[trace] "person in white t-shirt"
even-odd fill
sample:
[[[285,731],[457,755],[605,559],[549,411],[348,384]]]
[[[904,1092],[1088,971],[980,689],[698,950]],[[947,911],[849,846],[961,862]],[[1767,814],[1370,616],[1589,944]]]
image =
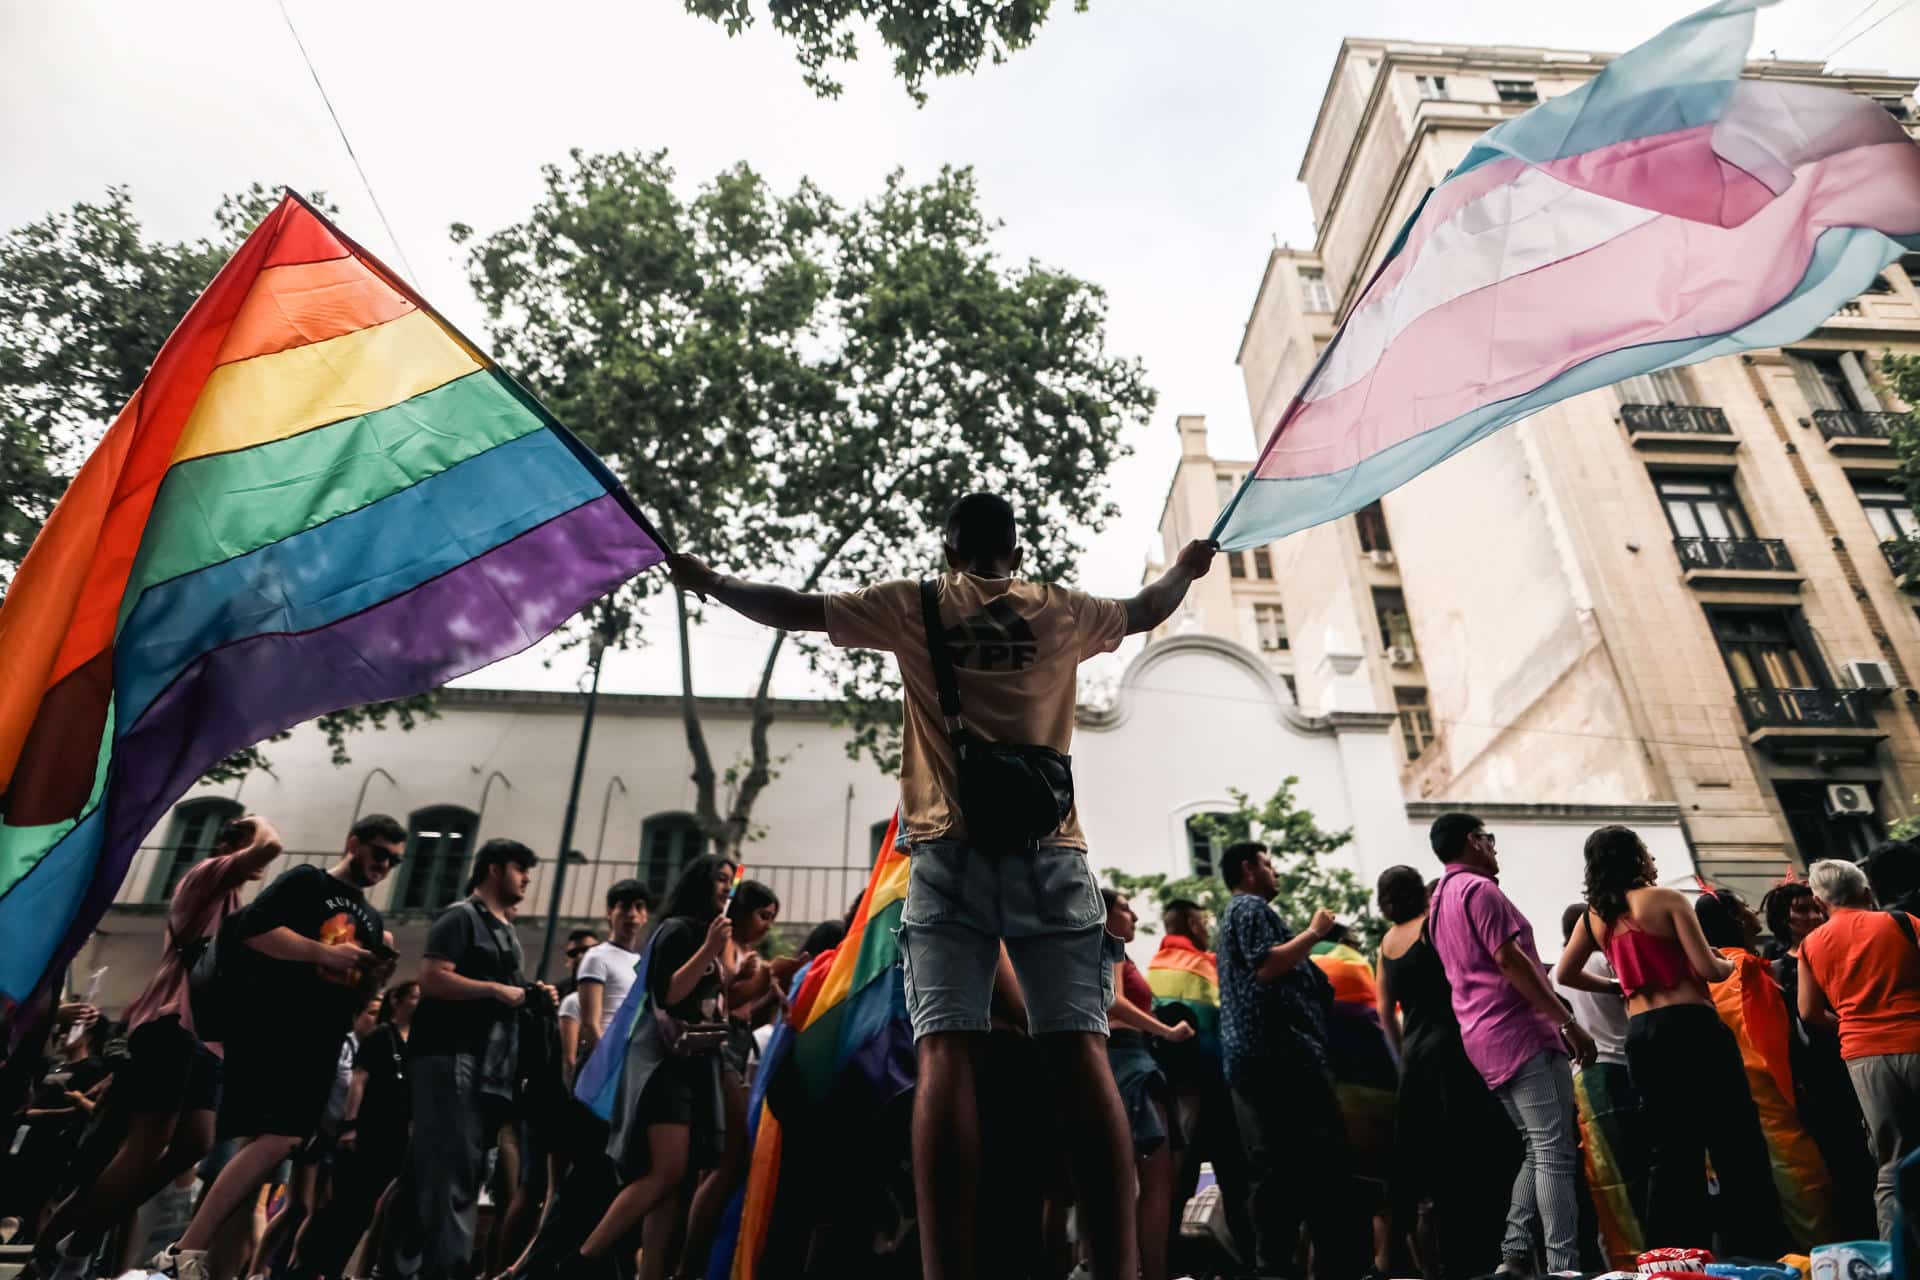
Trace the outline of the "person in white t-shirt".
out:
[[[568,976],[561,988],[565,993],[558,1007],[558,1029],[564,1076],[570,1088],[577,1068],[581,1029],[578,987],[578,972],[584,956],[599,943],[599,936],[594,930],[582,928],[570,932],[564,954]]]
[[[635,980],[639,960],[638,947],[652,904],[652,897],[639,880],[627,879],[614,884],[606,893],[608,940],[586,952],[577,971],[577,993],[579,997],[580,1038],[576,1061],[585,1061],[625,1000]]]

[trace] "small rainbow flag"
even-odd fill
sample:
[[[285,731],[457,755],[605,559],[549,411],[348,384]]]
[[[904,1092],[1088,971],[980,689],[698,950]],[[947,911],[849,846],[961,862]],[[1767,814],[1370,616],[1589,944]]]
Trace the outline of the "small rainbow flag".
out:
[[[1883,267],[1920,246],[1920,149],[1878,103],[1842,90],[1742,75],[1758,9],[1774,0],[1719,0],[1608,63],[1595,78],[1487,131],[1409,218],[1266,441],[1259,460],[1214,526],[1213,536],[1226,551],[1261,544],[1355,511],[1469,445],[1551,404],[1637,375],[1799,340],[1872,283]]]
[[[896,845],[898,814],[890,824],[851,927],[839,947],[814,958],[796,980],[788,1017],[774,1035],[762,1062],[749,1107],[752,1146],[747,1185],[730,1208],[706,1272],[708,1280],[756,1280],[772,1226],[783,1156],[781,1123],[765,1100],[769,1088],[783,1072],[795,1072],[804,1104],[817,1107],[836,1089],[855,1081],[867,1100],[876,1107],[912,1086],[912,1043],[906,1019],[896,936],[907,890],[909,861]]]
[[[529,646],[590,602],[664,557],[664,545],[609,472],[536,401],[396,276],[290,191],[233,256],[182,320],[41,531],[0,606],[0,927],[0,996],[25,1001],[76,952],[113,899],[140,840],[206,769],[225,755],[320,713],[418,693]]]

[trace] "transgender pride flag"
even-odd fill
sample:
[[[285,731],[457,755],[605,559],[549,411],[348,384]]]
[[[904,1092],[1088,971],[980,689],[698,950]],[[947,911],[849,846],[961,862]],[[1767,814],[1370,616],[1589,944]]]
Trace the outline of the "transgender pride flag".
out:
[[[1355,511],[1472,443],[1550,404],[1639,374],[1797,340],[1816,328],[1905,250],[1920,248],[1920,150],[1881,106],[1841,90],[1740,78],[1761,0],[1721,0],[1614,60],[1593,80],[1487,132],[1414,214],[1271,434],[1251,475],[1218,519],[1212,535],[1225,550],[1259,544]]]

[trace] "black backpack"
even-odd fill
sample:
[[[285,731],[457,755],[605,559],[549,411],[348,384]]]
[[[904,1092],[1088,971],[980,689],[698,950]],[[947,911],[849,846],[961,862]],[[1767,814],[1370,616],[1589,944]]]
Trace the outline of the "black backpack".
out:
[[[197,1038],[206,1043],[223,1042],[232,1029],[235,1009],[241,1002],[238,997],[238,980],[234,971],[233,958],[242,945],[234,935],[234,925],[244,911],[236,911],[228,914],[213,933],[173,944],[175,951],[187,973],[188,999]]]
[[[1048,747],[987,742],[966,727],[962,719],[953,663],[944,643],[938,610],[938,579],[924,579],[920,585],[923,622],[939,694],[941,715],[956,758],[961,814],[971,843],[988,853],[1030,852],[1065,821],[1075,802],[1070,757]]]

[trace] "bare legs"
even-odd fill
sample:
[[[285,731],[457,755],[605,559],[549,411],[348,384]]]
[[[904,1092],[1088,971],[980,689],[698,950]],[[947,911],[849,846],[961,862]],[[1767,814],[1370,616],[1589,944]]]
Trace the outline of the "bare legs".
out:
[[[649,1165],[647,1173],[622,1189],[580,1249],[582,1257],[595,1260],[605,1255],[647,1215],[677,1189],[687,1167],[691,1129],[685,1124],[656,1124],[648,1127]]]
[[[704,1275],[718,1223],[728,1203],[745,1180],[749,1152],[746,1145],[747,1093],[744,1083],[727,1070],[721,1072],[721,1087],[725,1110],[725,1139],[720,1164],[701,1181],[693,1198],[687,1221],[686,1240],[680,1263],[680,1273],[690,1276]]]

